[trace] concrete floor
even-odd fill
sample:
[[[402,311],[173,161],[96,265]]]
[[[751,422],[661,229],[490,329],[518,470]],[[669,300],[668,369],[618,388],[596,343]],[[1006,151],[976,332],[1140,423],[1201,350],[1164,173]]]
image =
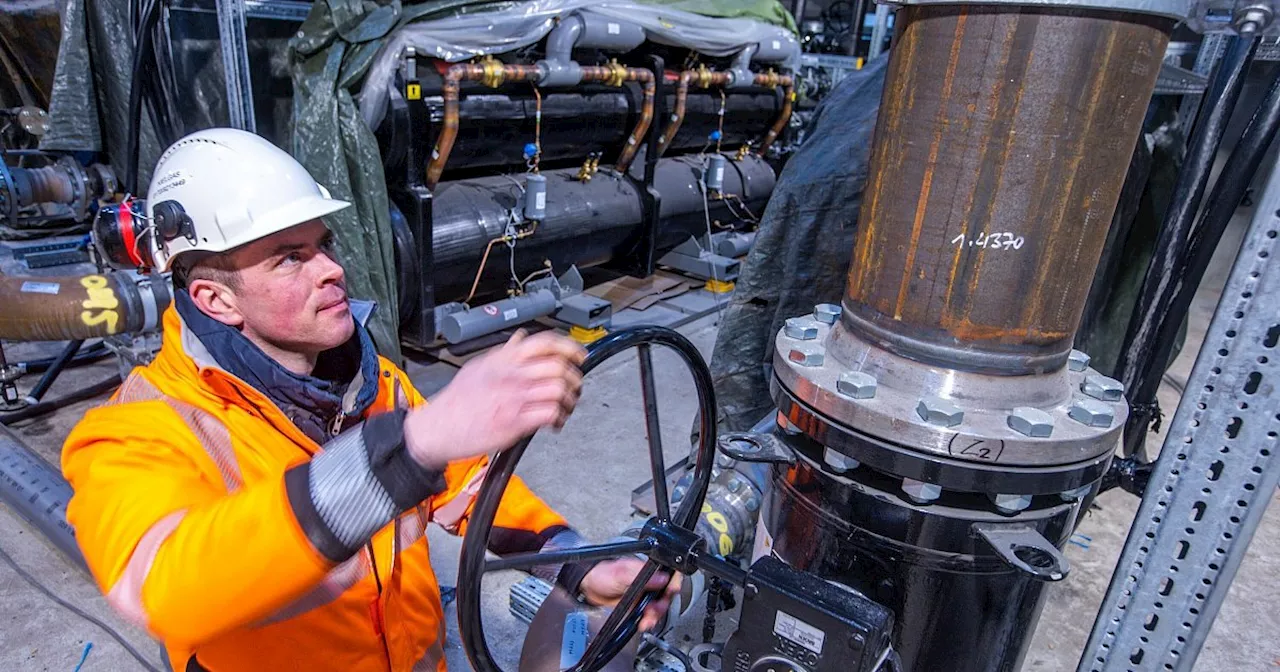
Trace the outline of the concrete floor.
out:
[[[648,478],[637,368],[633,358],[621,358],[589,376],[580,409],[561,434],[540,436],[526,454],[519,472],[548,502],[567,516],[589,537],[600,541],[617,532],[628,520],[630,491]],[[1091,539],[1086,548],[1070,543],[1066,552],[1074,567],[1069,579],[1051,588],[1024,670],[1074,670],[1139,502],[1131,495],[1114,490],[1101,496],[1078,531]],[[1210,671],[1280,670],[1280,614],[1273,607],[1280,599],[1280,514],[1273,505],[1263,521],[1195,669]],[[0,564],[0,670],[72,670],[80,660],[87,642],[94,643],[83,670],[132,670],[140,667],[100,630],[59,607],[18,578],[8,566]],[[114,616],[91,583],[12,513],[0,505],[0,547],[57,594],[118,629],[158,666],[158,645]],[[674,357],[658,352],[655,358],[664,443],[669,461],[684,455],[695,407],[690,379]],[[1241,236],[1238,227],[1232,231],[1193,307],[1187,347],[1173,368],[1172,374],[1185,381]],[[495,651],[507,669],[515,669],[524,627],[507,613],[507,587],[518,575],[490,578],[485,585],[486,620]],[[17,431],[30,446],[55,464],[63,437],[92,401],[50,417],[19,424]],[[454,583],[459,540],[433,529],[430,536],[436,566],[444,586]],[[113,363],[78,370],[62,378],[51,393],[53,397],[111,374]],[[453,372],[446,365],[411,365],[410,372],[424,392],[437,390]],[[716,336],[715,316],[689,324],[681,329],[708,356]],[[449,662],[454,669],[467,669],[450,610]],[[1167,385],[1161,392],[1161,404],[1169,415],[1177,405],[1177,393]],[[1150,447],[1156,451],[1163,436],[1153,436]]]

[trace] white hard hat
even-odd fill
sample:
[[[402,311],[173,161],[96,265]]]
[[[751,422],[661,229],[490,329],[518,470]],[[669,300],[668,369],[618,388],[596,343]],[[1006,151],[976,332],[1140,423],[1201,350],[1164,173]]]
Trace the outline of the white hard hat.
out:
[[[154,171],[147,196],[147,215],[155,225],[148,240],[155,265],[162,271],[170,271],[174,257],[189,251],[222,252],[348,207],[350,203],[331,198],[329,192],[315,181],[303,166],[289,154],[257,135],[236,129],[216,128],[196,132],[177,141],[163,153]],[[175,202],[188,219],[179,234],[168,237],[160,233],[158,223],[176,211],[170,202]],[[156,220],[156,208],[161,205],[161,220]]]

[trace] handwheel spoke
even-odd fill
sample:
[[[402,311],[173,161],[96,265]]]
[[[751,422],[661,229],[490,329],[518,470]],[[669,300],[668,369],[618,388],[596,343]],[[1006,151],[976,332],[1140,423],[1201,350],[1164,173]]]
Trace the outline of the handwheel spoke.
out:
[[[625,640],[618,642],[618,636],[626,625],[625,620],[632,615],[646,594],[646,586],[660,566],[651,559],[643,567],[591,641],[578,664],[572,670],[576,672],[594,669],[599,666],[588,667],[603,653],[610,659],[619,652],[616,650],[608,651],[605,649],[617,649],[624,645],[633,633],[629,633]],[[638,624],[641,615],[636,614],[633,625]]]
[[[607,559],[647,552],[652,548],[652,542],[644,540],[617,542],[551,551],[514,554],[485,562],[483,572],[487,572],[516,569],[527,570],[537,566],[551,565]]]
[[[666,480],[667,476],[661,439],[657,399],[655,388],[651,350],[649,343],[642,343],[637,346],[640,370],[646,426],[654,488],[656,514],[659,519],[667,521],[670,517],[670,506]]]

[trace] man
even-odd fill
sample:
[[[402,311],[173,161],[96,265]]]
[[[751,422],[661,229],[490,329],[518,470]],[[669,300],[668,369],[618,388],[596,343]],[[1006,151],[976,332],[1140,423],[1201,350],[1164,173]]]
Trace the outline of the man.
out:
[[[158,268],[173,271],[175,300],[164,316],[164,342],[155,362],[132,373],[109,403],[86,414],[66,441],[62,469],[76,491],[67,511],[89,567],[113,607],[162,641],[176,670],[445,670],[443,609],[423,534],[429,521],[461,534],[490,455],[538,429],[561,426],[577,402],[584,351],[570,340],[553,335],[515,336],[506,345],[471,362],[427,405],[402,371],[376,354],[368,334],[353,318],[329,233],[319,218],[349,205],[331,198],[291,156],[250,133],[216,128],[181,139],[160,158],[148,195],[150,252]],[[564,520],[514,478],[496,519],[493,551],[500,554],[580,544]],[[614,604],[642,564],[629,558],[596,565],[541,568],[538,573],[596,604]],[[644,628],[656,624],[677,582],[671,582],[665,599],[645,615]],[[656,577],[649,587],[660,591],[667,577]]]

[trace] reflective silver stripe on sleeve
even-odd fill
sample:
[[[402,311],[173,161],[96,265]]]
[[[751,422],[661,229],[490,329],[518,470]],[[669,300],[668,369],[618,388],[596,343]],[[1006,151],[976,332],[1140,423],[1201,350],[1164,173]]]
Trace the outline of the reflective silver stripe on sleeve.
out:
[[[349,548],[357,548],[364,543],[378,530],[393,520],[397,512],[392,499],[372,473],[361,431],[357,427],[326,443],[325,450],[311,460],[309,476],[309,495],[319,516],[335,537]]]

